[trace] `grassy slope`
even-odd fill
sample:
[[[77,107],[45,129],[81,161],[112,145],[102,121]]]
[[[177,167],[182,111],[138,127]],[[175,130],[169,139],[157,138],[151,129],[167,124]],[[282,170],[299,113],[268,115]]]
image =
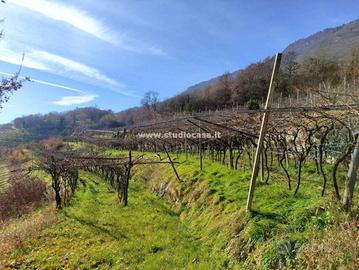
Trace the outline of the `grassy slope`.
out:
[[[343,215],[335,213],[330,204],[331,185],[329,184],[326,197],[322,198],[320,194],[322,177],[315,175],[314,165],[309,164],[304,168],[303,181],[299,194],[294,198],[293,191],[288,191],[282,172],[273,171],[269,186],[259,183],[255,195],[254,210],[251,218],[245,215],[244,209],[246,201],[250,176],[249,167],[238,171],[231,170],[219,164],[206,162],[203,171],[199,171],[198,161],[194,156],[187,161],[176,166],[184,182],[181,186],[169,165],[147,166],[136,171],[147,181],[149,188],[155,191],[166,183],[167,189],[165,198],[178,202],[177,211],[181,213],[181,220],[200,238],[206,243],[213,253],[224,253],[228,255],[227,266],[233,265],[233,258],[246,268],[270,268],[275,269],[283,265],[297,267],[303,263],[294,256],[302,243],[307,241],[310,233],[314,230],[319,233],[327,224],[333,223],[335,219],[342,219]],[[291,254],[283,254],[278,251],[278,246],[283,246],[285,242],[290,243]],[[184,157],[180,156],[179,161],[184,162]]]
[[[11,259],[22,262],[23,269],[38,267],[46,259],[48,267],[63,266],[69,269],[79,267],[104,269],[114,267],[121,269],[158,269],[160,264],[165,269],[188,269],[195,268],[204,269],[245,268],[276,269],[282,266],[297,268],[303,266],[302,262],[295,256],[301,244],[314,234],[318,236],[324,227],[343,217],[335,213],[330,205],[330,183],[326,198],[320,197],[321,178],[315,174],[315,169],[311,163],[304,168],[303,183],[299,195],[295,198],[292,191],[288,191],[282,172],[273,171],[269,185],[258,184],[252,217],[246,216],[244,211],[250,175],[250,169],[241,163],[241,170],[235,171],[218,164],[205,161],[203,172],[199,172],[197,157],[190,157],[187,162],[181,155],[178,159],[183,163],[176,165],[183,181],[180,185],[169,164],[138,166],[134,171],[134,177],[130,184],[129,207],[125,208],[119,205],[115,194],[109,192],[106,186],[96,177],[97,184],[89,182],[85,192],[80,191],[69,208],[59,215],[59,223],[46,229],[39,237],[27,241],[13,253]],[[147,191],[158,192],[162,187],[167,186],[164,197],[174,203],[167,202]],[[290,251],[287,255],[277,249],[282,245],[289,242]],[[106,154],[119,154],[119,151],[107,150]],[[144,178],[147,187],[142,183]]]
[[[171,210],[171,204],[157,197],[145,189],[142,181],[135,180],[131,182],[129,207],[125,208],[119,205],[116,194],[109,191],[105,184],[95,176],[87,174],[81,177],[88,179],[86,189],[78,193],[71,206],[67,208],[60,214],[59,221],[42,232],[37,238],[28,240],[11,255],[10,261],[15,260],[21,269],[52,269],[56,268],[75,269],[171,269],[218,269],[222,259],[215,257],[209,257],[209,250],[202,246],[200,241],[192,237],[185,226],[179,221],[179,217]]]

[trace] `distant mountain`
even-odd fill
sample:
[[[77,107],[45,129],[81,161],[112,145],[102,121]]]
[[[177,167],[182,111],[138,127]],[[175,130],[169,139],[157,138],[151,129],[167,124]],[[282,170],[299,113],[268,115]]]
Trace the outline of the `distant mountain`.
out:
[[[321,57],[337,61],[345,61],[349,59],[353,51],[359,49],[359,20],[356,20],[338,27],[333,28],[329,28],[303,39],[301,39],[291,44],[285,49],[284,53],[289,51],[293,51],[297,53],[299,62],[309,57]]]
[[[354,50],[359,50],[359,19],[334,28],[329,28],[305,38],[296,41],[288,46],[283,53],[294,51],[297,55],[297,60],[300,62],[309,57],[321,57],[337,61],[346,61],[350,59],[351,55]],[[220,77],[220,76],[199,83],[189,87],[184,93],[200,91],[209,86],[216,83]],[[241,70],[237,70],[229,74],[234,76],[241,72]]]

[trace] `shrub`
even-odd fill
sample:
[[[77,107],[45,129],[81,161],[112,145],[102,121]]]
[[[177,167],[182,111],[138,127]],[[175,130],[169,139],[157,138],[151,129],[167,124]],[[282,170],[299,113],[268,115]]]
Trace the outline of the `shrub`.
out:
[[[49,138],[42,141],[42,145],[43,145],[45,149],[50,150],[57,150],[61,149],[64,145],[63,140],[59,138],[53,137],[51,138]]]
[[[254,99],[250,99],[247,103],[247,108],[250,110],[256,110],[260,109],[260,102],[258,100]]]
[[[26,178],[20,175],[16,175],[11,178],[10,182],[10,186],[2,193],[0,193],[0,222],[3,222],[12,217],[17,217],[22,215],[41,205],[47,198],[47,184],[36,177]]]
[[[18,147],[8,151],[6,154],[10,163],[13,165],[18,165],[22,163],[26,162],[30,160],[30,156],[28,151],[23,147]]]

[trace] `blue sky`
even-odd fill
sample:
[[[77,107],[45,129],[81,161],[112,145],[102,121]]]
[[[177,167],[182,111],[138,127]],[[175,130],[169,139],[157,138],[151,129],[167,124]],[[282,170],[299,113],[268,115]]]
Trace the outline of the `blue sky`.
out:
[[[15,93],[0,113],[0,123],[5,123],[24,115],[54,111],[66,111],[78,107],[95,106],[116,111],[138,105],[144,93],[150,90],[159,92],[161,100],[172,96],[199,82],[219,75],[227,71],[233,71],[280,51],[292,42],[326,28],[336,26],[359,18],[359,1],[304,0],[284,1],[254,0],[250,1],[232,0],[53,0],[6,0],[6,4],[0,4],[0,17],[5,19],[1,26],[5,35],[0,42],[0,72],[4,75],[18,71],[23,53],[25,57],[21,74],[32,78],[33,82],[27,82],[19,92]]]

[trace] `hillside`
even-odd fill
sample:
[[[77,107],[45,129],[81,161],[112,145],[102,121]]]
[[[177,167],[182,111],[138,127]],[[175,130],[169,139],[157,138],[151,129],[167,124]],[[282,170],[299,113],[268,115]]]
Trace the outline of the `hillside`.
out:
[[[51,113],[46,115],[34,115],[15,119],[14,124],[18,130],[25,130],[31,134],[41,134],[43,138],[48,136],[69,135],[78,127],[78,123],[81,123],[81,127],[102,128],[120,127],[152,119],[156,115],[166,116],[175,113],[223,109],[232,106],[246,106],[250,100],[262,101],[266,95],[270,79],[273,58],[267,58],[262,61],[254,63],[243,69],[204,81],[189,87],[184,91],[175,96],[160,102],[157,106],[156,112],[150,111],[142,107],[134,107],[114,114],[110,111],[104,111],[93,108],[78,109],[64,114]],[[357,72],[345,74],[349,71],[336,63],[331,63],[331,69],[324,68],[328,63],[317,61],[310,63],[303,63],[304,59],[308,57],[325,58],[338,61],[353,59],[351,70],[357,70],[358,60],[352,56],[353,50],[359,46],[359,20],[334,28],[327,29],[290,44],[284,51],[284,60],[282,61],[283,75],[276,91],[284,96],[290,95],[293,89],[313,86],[325,80],[329,81],[333,86],[340,81],[343,73],[348,78],[355,79]],[[291,60],[299,62],[294,74],[286,74],[288,62],[285,58],[289,51],[295,51],[297,58]],[[0,132],[0,143],[9,130],[14,133],[14,129],[10,129],[5,125],[7,132]]]
[[[51,113],[43,115],[38,114],[21,117],[15,119],[12,124],[0,125],[0,147],[4,146],[11,147],[25,142],[34,141],[38,141],[53,136],[69,136],[77,129],[85,129],[89,128],[93,129],[110,128],[120,127],[125,124],[117,121],[113,112],[109,110],[102,110],[95,108],[80,108],[74,110],[62,113]]]
[[[208,269],[216,265],[215,269],[220,269],[221,257],[209,257],[210,250],[188,230],[171,208],[171,204],[159,198],[147,190],[141,181],[134,181],[131,190],[131,207],[127,209],[116,204],[116,194],[110,192],[100,178],[89,174],[84,174],[83,178],[88,181],[72,206],[62,213],[51,213],[57,217],[56,222],[43,231],[37,238],[31,239],[10,256],[5,250],[5,256],[0,255],[0,267],[2,259],[12,256],[12,260],[6,266],[10,268],[15,267],[19,269],[154,269],[159,265],[167,269]],[[4,243],[0,243],[0,252],[4,246]],[[51,252],[54,256],[48,257]],[[42,217],[46,220],[50,217]]]
[[[221,77],[222,76],[217,76],[217,77],[198,83],[187,88],[182,94],[194,92],[199,91],[206,88],[207,87],[213,85],[219,81]],[[241,69],[230,73],[229,74],[231,78],[235,78],[242,70]]]
[[[341,61],[348,61],[351,56],[353,51],[358,49],[359,43],[359,19],[354,21],[334,28],[329,28],[322,31],[314,34],[306,38],[301,39],[291,44],[286,48],[284,52],[292,51],[296,52],[298,56],[298,60],[301,61],[309,57],[320,57],[327,58],[332,60]]]
[[[173,1],[167,4],[144,1],[83,1],[38,0],[34,2],[0,0],[6,12],[0,18],[0,78],[0,147],[0,270],[42,270],[53,269],[76,270],[192,270],[359,270],[359,16],[356,22],[359,1],[309,3],[287,3],[279,7],[259,0],[240,4],[235,1],[213,1],[209,6],[199,2]],[[334,17],[349,23],[303,37],[333,24]],[[268,38],[276,39],[271,48],[267,46]],[[224,66],[234,62],[229,71]]]
[[[125,207],[118,203],[116,193],[108,187],[103,177],[87,172],[81,172],[81,183],[71,205],[57,213],[49,205],[0,229],[0,263],[11,269],[43,269],[47,268],[78,269],[155,269],[160,265],[165,269],[277,269],[284,267],[299,269],[314,262],[315,256],[308,257],[308,253],[313,252],[321,257],[317,264],[324,269],[329,265],[336,266],[345,258],[348,266],[357,262],[357,250],[353,247],[358,236],[347,242],[346,247],[354,249],[348,252],[340,244],[334,250],[336,258],[329,257],[327,253],[314,249],[320,242],[320,236],[308,242],[313,231],[327,229],[332,233],[331,224],[345,220],[345,214],[339,214],[326,204],[331,195],[320,196],[319,176],[314,174],[313,164],[308,163],[305,167],[305,184],[299,197],[293,197],[291,192],[283,184],[284,176],[275,172],[271,182],[258,186],[256,207],[251,216],[245,215],[244,210],[250,175],[250,168],[243,159],[240,170],[234,170],[208,160],[204,161],[205,168],[202,172],[198,171],[198,159],[193,155],[186,160],[185,156],[172,154],[172,158],[181,162],[177,168],[184,181],[179,184],[169,164],[148,165],[135,169],[129,189],[129,205]],[[326,239],[325,248],[329,247],[337,238],[331,235]],[[112,156],[124,152],[108,148],[104,153]],[[350,232],[340,231],[341,237],[350,237]],[[72,144],[78,148],[82,144]],[[287,245],[292,250],[286,251]]]
[[[300,62],[309,57],[324,58],[339,61],[349,61],[353,51],[359,49],[359,19],[334,28],[329,28],[299,40],[292,43],[284,50],[284,54],[293,51],[297,54],[297,60]],[[187,88],[183,93],[190,93],[202,90],[211,85],[213,85],[219,81],[220,77],[219,76],[196,84]],[[234,77],[242,71],[242,69],[229,73]]]

